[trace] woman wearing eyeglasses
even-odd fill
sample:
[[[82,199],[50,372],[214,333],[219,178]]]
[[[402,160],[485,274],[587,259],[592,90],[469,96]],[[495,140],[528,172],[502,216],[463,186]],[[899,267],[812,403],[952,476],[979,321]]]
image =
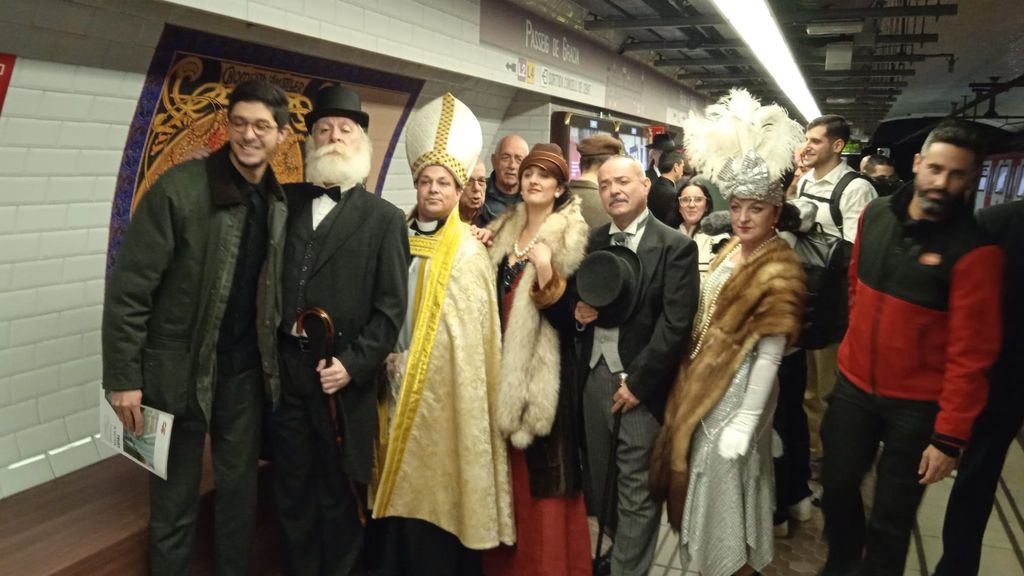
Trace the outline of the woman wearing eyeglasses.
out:
[[[715,255],[713,249],[720,241],[728,239],[728,234],[709,235],[701,231],[700,225],[702,220],[712,211],[712,200],[709,190],[700,183],[690,183],[681,190],[678,198],[680,214],[684,222],[678,227],[680,231],[694,240],[698,247],[698,266],[702,283],[706,276],[711,262]]]

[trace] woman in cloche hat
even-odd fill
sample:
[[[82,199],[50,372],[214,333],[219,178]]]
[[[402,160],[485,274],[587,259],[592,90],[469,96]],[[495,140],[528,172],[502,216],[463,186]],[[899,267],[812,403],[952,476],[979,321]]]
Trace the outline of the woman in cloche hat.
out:
[[[573,344],[575,333],[571,296],[566,284],[584,257],[588,228],[580,212],[580,202],[566,186],[569,170],[559,145],[538,143],[518,167],[522,201],[490,225],[494,238],[488,253],[498,272],[498,294],[503,336],[497,416],[499,429],[509,439],[517,544],[483,553],[484,571],[488,576],[589,575],[591,562],[588,526],[582,494],[578,412],[579,395],[574,385],[575,350]]]

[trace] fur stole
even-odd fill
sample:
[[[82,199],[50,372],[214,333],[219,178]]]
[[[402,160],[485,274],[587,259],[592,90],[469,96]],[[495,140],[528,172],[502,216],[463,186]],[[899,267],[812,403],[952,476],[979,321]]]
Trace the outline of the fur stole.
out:
[[[561,369],[560,344],[558,333],[544,317],[532,300],[530,292],[538,279],[533,263],[526,265],[516,289],[504,332],[498,396],[497,419],[499,429],[518,449],[524,449],[538,436],[545,436],[550,432],[557,411]],[[574,197],[566,205],[549,215],[540,228],[539,238],[551,248],[555,281],[568,278],[574,274],[585,254],[588,232],[587,226],[581,215],[579,197]],[[489,252],[492,264],[496,268],[507,254],[512,253],[514,244],[526,223],[526,204],[517,203],[489,226],[495,234]]]
[[[656,440],[651,460],[650,479],[652,495],[659,500],[667,499],[668,519],[673,529],[679,531],[689,480],[688,460],[692,434],[701,420],[723,397],[743,359],[762,336],[786,334],[788,346],[795,344],[799,331],[805,293],[805,280],[802,266],[797,256],[784,239],[773,239],[758,253],[735,269],[722,287],[702,345],[696,357],[685,361],[669,394],[664,425]],[[712,262],[712,270],[720,265],[740,240],[733,238]]]

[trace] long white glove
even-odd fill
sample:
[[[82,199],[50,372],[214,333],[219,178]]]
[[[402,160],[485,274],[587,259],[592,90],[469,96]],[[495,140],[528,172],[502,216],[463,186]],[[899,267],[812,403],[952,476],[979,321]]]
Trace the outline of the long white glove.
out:
[[[763,336],[756,345],[757,354],[750,371],[748,386],[740,407],[724,427],[721,433],[718,444],[718,452],[721,457],[731,460],[747,454],[762,413],[769,398],[774,384],[777,371],[783,355],[786,340],[784,335]]]

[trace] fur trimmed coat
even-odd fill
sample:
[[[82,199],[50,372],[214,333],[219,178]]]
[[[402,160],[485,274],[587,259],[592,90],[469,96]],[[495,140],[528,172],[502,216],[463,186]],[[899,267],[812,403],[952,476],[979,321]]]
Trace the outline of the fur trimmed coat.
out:
[[[650,479],[652,496],[659,500],[667,500],[669,524],[678,532],[683,514],[689,479],[689,453],[692,435],[700,421],[722,398],[743,359],[763,336],[783,334],[787,339],[787,346],[794,345],[799,334],[806,288],[803,268],[796,254],[782,238],[776,238],[737,268],[722,287],[697,357],[685,361],[669,395],[664,425],[656,440],[651,460]],[[740,241],[733,238],[721,251],[710,267],[714,271]],[[695,322],[695,331],[700,329],[698,318]],[[695,342],[701,335],[694,333]]]
[[[539,238],[551,249],[554,274],[547,287],[537,286],[537,273],[531,262],[521,272],[504,327],[497,410],[497,423],[500,431],[517,448],[526,450],[531,480],[531,491],[535,497],[561,496],[575,491],[580,485],[577,428],[579,394],[576,387],[573,305],[574,301],[569,281],[585,256],[588,228],[581,215],[579,198],[574,197],[547,217],[539,232]],[[495,234],[489,252],[492,264],[496,268],[512,253],[514,244],[526,223],[526,205],[521,203],[508,210],[489,226]]]

